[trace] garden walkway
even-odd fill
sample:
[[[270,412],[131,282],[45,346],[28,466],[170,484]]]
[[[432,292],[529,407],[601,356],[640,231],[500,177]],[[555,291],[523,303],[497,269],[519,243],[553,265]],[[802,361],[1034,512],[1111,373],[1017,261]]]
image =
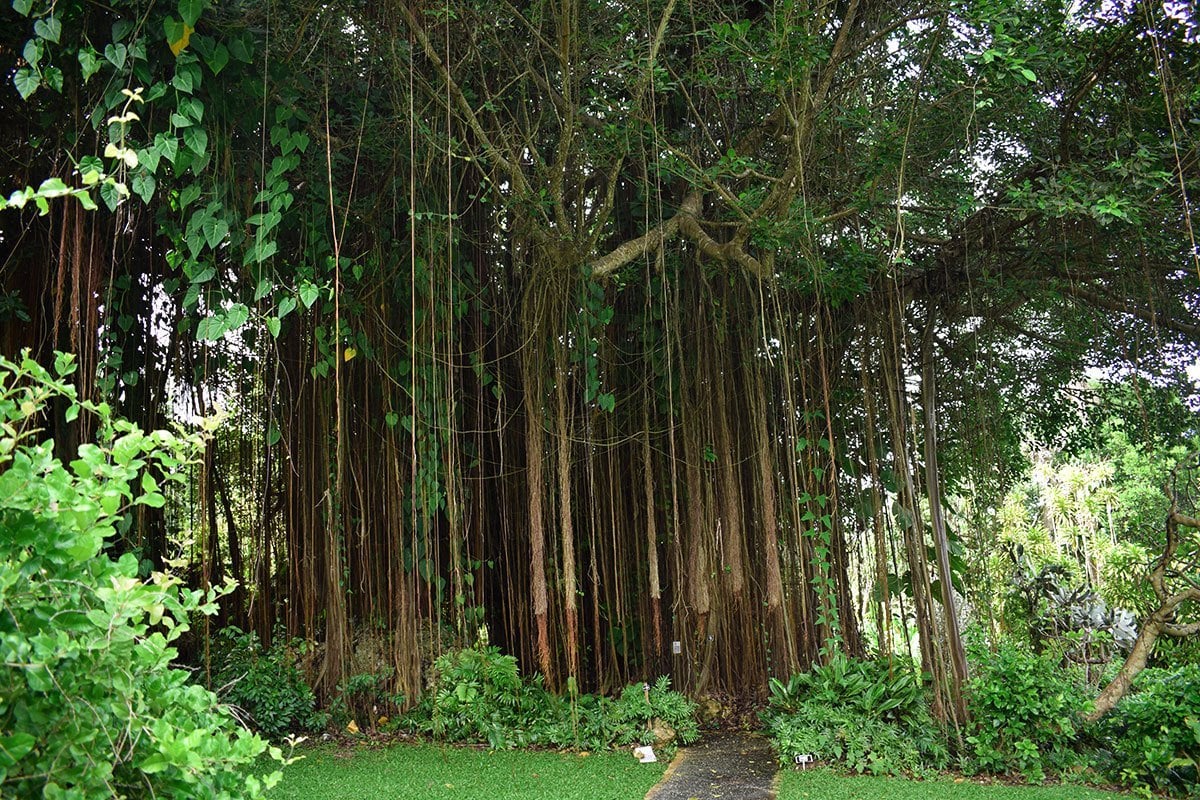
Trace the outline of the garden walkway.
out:
[[[660,782],[647,795],[646,800],[774,800],[777,763],[767,739],[751,734],[730,732],[726,733],[705,734],[699,744],[681,749]]]

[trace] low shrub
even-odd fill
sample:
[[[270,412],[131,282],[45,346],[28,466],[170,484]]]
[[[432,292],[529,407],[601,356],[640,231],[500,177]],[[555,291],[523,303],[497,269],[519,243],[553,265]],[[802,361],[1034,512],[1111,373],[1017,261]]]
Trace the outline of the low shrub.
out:
[[[1101,723],[1102,739],[1107,742],[1111,753],[1110,773],[1114,778],[1138,788],[1184,796],[1200,796],[1200,665],[1193,664],[1175,669],[1145,669],[1135,680],[1132,690]]]
[[[1086,709],[1084,682],[1047,655],[1039,655],[1016,645],[1004,642],[995,653],[977,649],[973,653],[974,668],[968,691],[968,701],[972,719],[966,740],[971,749],[966,765],[974,770],[996,773],[1019,772],[1031,781],[1043,781],[1047,770],[1064,770],[1081,763],[1076,747],[1080,716]]]
[[[329,717],[339,728],[361,719],[371,730],[390,719],[393,714],[404,705],[405,695],[394,692],[392,687],[395,670],[389,666],[384,666],[376,673],[357,672],[339,684],[338,693],[333,702],[328,715],[320,715],[315,719],[316,727],[322,727]]]
[[[796,712],[769,718],[766,730],[782,761],[789,764],[797,754],[812,754],[822,760],[839,763],[858,773],[882,774],[921,773],[928,765],[917,743],[901,726],[857,713],[845,706],[836,707],[822,702],[812,702],[801,705]]]
[[[840,763],[856,772],[876,774],[920,773],[929,768],[943,767],[949,759],[944,736],[930,715],[922,686],[914,670],[885,662],[852,659],[839,653],[827,663],[783,681],[771,679],[769,705],[762,717],[781,763],[790,763],[797,755],[810,754],[822,760]]]
[[[434,684],[409,719],[417,720],[419,728],[437,740],[487,742],[494,750],[527,744],[528,731],[521,723],[522,696],[524,687],[519,675],[516,658],[502,653],[498,647],[482,644],[477,647],[450,651],[438,657],[434,665]]]
[[[307,646],[302,640],[288,640],[278,631],[270,647],[264,648],[256,635],[231,626],[221,630],[215,643],[213,662],[220,665],[211,677],[221,700],[242,710],[256,729],[272,740],[279,741],[289,734],[320,729],[323,717],[317,713],[315,695],[306,682],[297,662]]]
[[[697,705],[681,693],[670,689],[670,678],[661,675],[654,684],[635,684],[626,687],[613,705],[612,712],[608,718],[610,722],[610,740],[617,745],[638,744],[652,744],[659,735],[653,728],[664,726],[674,733],[680,743],[689,744],[699,739],[699,730],[696,718]]]
[[[515,657],[503,654],[498,648],[483,643],[474,647],[450,651],[435,660],[432,688],[401,721],[402,726],[440,741],[484,743],[495,750],[532,745],[597,749],[618,745],[653,742],[667,726],[681,744],[695,741],[699,736],[694,703],[670,688],[669,678],[661,677],[652,686],[640,684],[627,687],[617,699],[577,693],[572,682],[567,697],[558,697],[546,690],[539,674],[528,680],[521,678]]]

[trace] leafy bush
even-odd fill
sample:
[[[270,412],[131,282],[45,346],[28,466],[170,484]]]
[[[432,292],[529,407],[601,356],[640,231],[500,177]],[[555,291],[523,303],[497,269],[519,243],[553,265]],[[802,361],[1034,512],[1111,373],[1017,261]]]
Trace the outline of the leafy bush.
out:
[[[975,673],[969,685],[969,700],[972,722],[966,739],[972,750],[969,766],[988,772],[1019,772],[1032,781],[1043,781],[1047,769],[1061,770],[1079,763],[1080,757],[1074,749],[1080,716],[1086,709],[1081,688],[1083,680],[1077,681],[1053,659],[1005,642],[995,653],[975,651]]]
[[[1181,794],[1198,792],[1200,779],[1200,665],[1189,665],[1174,670],[1148,669],[1138,675],[1131,694],[1124,698],[1102,723],[1104,735],[1111,747],[1113,777],[1138,787]]]
[[[809,672],[793,675],[786,683],[773,678],[770,683],[770,705],[782,711],[795,711],[803,704],[815,702],[834,706],[845,705],[858,714],[887,721],[904,723],[923,714],[926,709],[924,692],[915,672],[884,661],[869,661],[854,659],[837,652],[827,665],[815,665]]]
[[[218,633],[213,660],[221,665],[213,676],[213,683],[221,700],[243,710],[258,730],[270,739],[278,741],[287,735],[321,727],[322,717],[315,712],[315,695],[304,679],[296,659],[307,645],[301,640],[287,641],[280,631],[269,648],[263,648],[257,635],[230,626]]]
[[[199,441],[160,431],[148,434],[112,416],[107,406],[77,401],[75,389],[64,381],[74,368],[70,356],[59,355],[53,375],[26,356],[19,365],[0,357],[0,591],[0,748],[0,782],[5,796],[59,798],[123,797],[192,798],[257,798],[280,777],[278,771],[262,778],[243,773],[267,748],[265,741],[243,729],[210,692],[189,683],[187,673],[169,666],[176,653],[170,644],[186,631],[190,614],[214,612],[218,592],[185,591],[176,578],[161,573],[139,580],[137,559],[130,553],[113,560],[103,550],[133,505],[162,506],[165,501],[154,474],[171,476],[193,457]],[[53,398],[62,398],[68,421],[85,412],[96,415],[96,443],[82,444],[69,468],[53,455],[53,442],[34,442],[39,422]]]
[[[839,653],[828,662],[784,681],[771,679],[769,705],[763,716],[767,731],[782,763],[790,763],[797,754],[813,754],[819,758],[839,762],[856,771],[877,774],[919,773],[928,767],[945,766],[948,756],[943,736],[930,715],[922,686],[914,671],[883,662],[852,659]]]
[[[926,762],[916,742],[901,726],[857,713],[846,706],[837,707],[821,702],[810,702],[802,705],[793,713],[770,718],[766,729],[783,763],[790,762],[796,754],[811,753],[822,759],[841,763],[858,773],[884,774],[919,773],[926,767]]]
[[[669,677],[661,675],[653,685],[636,684],[626,687],[614,705],[610,716],[611,740],[620,745],[635,743],[652,744],[657,736],[653,729],[655,724],[668,726],[676,735],[680,743],[689,744],[699,739],[699,729],[696,720],[696,704],[679,692],[671,690]]]
[[[447,652],[437,658],[434,665],[434,684],[410,718],[417,720],[417,727],[437,739],[449,741],[482,741],[497,749],[526,744],[525,734],[520,725],[523,687],[515,658],[501,653],[499,648],[484,644],[474,648],[465,648]]]
[[[361,718],[373,730],[375,725],[389,720],[391,714],[404,705],[405,697],[390,690],[389,685],[395,674],[393,667],[385,666],[376,674],[359,672],[352,675],[339,684],[337,696],[332,703],[329,716],[338,727]],[[325,721],[322,716],[313,727],[322,727]]]
[[[516,659],[487,644],[447,652],[435,660],[433,686],[401,723],[407,727],[445,741],[486,743],[494,749],[533,745],[596,748],[655,741],[654,722],[671,727],[680,742],[689,743],[699,738],[694,703],[670,688],[669,678],[661,677],[651,688],[638,683],[625,689],[618,700],[573,692],[565,700],[546,691],[539,674],[528,680],[521,679]]]

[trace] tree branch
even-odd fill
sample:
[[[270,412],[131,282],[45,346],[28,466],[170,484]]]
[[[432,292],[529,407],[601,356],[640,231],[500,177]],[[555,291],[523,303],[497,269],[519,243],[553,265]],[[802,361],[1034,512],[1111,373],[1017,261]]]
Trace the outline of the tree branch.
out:
[[[1097,308],[1129,315],[1153,325],[1160,325],[1169,330],[1189,336],[1200,342],[1200,325],[1167,317],[1160,313],[1153,313],[1145,309],[1131,306],[1127,303],[1103,296],[1089,289],[1074,283],[1068,282],[1061,287],[1069,295]]]
[[[1200,633],[1200,621],[1186,624],[1169,624],[1163,626],[1163,633],[1176,638],[1183,638],[1195,635]],[[1200,599],[1200,593],[1196,596]]]
[[[635,259],[655,252],[667,241],[679,234],[680,222],[684,215],[694,214],[699,208],[701,199],[699,193],[692,193],[686,198],[678,211],[670,218],[638,238],[625,241],[603,256],[591,261],[591,275],[596,278],[603,277],[617,271]]]
[[[600,277],[613,273],[635,259],[657,251],[667,240],[681,234],[696,244],[702,253],[719,261],[738,264],[760,278],[769,279],[772,271],[769,260],[766,264],[745,251],[737,241],[719,242],[706,233],[701,226],[699,215],[702,203],[702,195],[698,192],[692,192],[687,196],[677,212],[670,218],[642,236],[622,243],[607,254],[591,262],[592,277]]]
[[[458,84],[452,77],[447,67],[443,62],[424,29],[418,22],[409,5],[399,4],[410,30],[420,44],[427,58],[433,65],[441,78],[445,81],[447,89],[472,132],[477,138],[487,158],[506,173],[515,188],[522,194],[529,194],[529,187],[524,174],[516,163],[505,157],[494,143]]]

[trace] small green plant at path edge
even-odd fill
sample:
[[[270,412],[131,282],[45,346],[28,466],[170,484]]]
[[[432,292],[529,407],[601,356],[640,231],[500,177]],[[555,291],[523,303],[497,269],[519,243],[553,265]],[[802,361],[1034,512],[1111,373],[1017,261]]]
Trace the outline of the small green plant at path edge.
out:
[[[844,776],[824,768],[807,770],[786,770],[780,775],[778,800],[935,800],[1116,800],[1123,795],[1085,787],[1068,785],[1038,786],[984,785],[967,780],[957,781],[947,778],[924,781],[913,781],[901,778],[884,777]]]
[[[519,751],[486,751],[473,748],[426,745],[399,745],[384,749],[360,750],[352,753],[326,748],[309,750],[301,760],[285,768],[282,782],[268,794],[269,800],[403,800],[411,798],[476,800],[641,800],[665,771],[665,763],[641,764],[626,751],[592,753]]]

